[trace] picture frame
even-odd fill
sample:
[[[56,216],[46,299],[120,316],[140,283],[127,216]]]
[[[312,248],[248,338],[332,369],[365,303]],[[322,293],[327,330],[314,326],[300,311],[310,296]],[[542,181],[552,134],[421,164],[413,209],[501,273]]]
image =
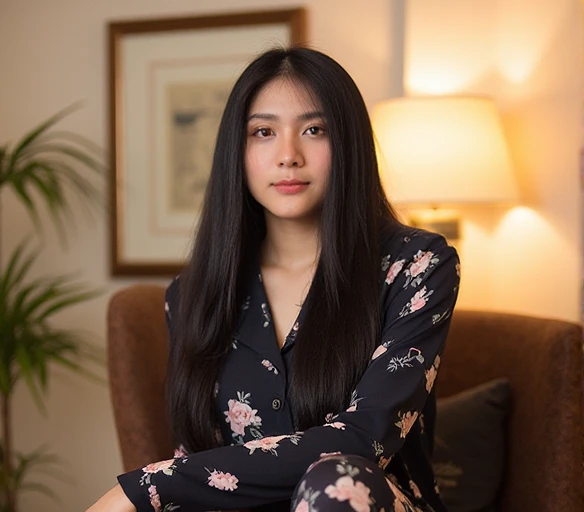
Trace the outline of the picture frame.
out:
[[[179,273],[188,256],[199,216],[210,170],[215,139],[221,115],[230,90],[239,75],[255,55],[272,47],[304,43],[306,36],[306,10],[294,9],[237,13],[178,18],[110,22],[108,26],[109,58],[110,148],[111,153],[110,226],[111,272],[113,276],[172,276]]]

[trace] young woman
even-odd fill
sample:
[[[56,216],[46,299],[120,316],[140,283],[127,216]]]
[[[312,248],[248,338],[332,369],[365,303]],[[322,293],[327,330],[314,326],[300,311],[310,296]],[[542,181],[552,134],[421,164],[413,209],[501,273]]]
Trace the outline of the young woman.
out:
[[[380,183],[370,122],[363,99],[349,75],[332,58],[311,49],[270,50],[253,61],[235,84],[222,119],[201,220],[189,264],[168,288],[166,309],[170,335],[168,398],[173,433],[178,447],[175,457],[120,476],[118,485],[91,508],[89,512],[242,509],[313,511],[444,511],[430,464],[435,407],[433,387],[458,290],[459,277],[457,253],[441,236],[400,225],[386,199]]]

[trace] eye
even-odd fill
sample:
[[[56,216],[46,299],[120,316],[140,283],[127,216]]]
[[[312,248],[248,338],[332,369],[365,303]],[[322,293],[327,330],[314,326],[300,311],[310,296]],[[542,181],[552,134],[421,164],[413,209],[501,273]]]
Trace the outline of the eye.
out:
[[[320,135],[324,133],[324,129],[321,127],[316,125],[308,128],[305,132],[306,133],[309,135]]]
[[[273,131],[269,128],[258,128],[251,134],[254,136],[261,138],[269,137],[269,136],[273,135]]]

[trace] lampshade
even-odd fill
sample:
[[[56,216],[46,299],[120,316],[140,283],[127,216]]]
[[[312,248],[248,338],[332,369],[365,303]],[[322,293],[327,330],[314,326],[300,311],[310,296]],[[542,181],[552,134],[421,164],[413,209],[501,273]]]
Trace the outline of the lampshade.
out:
[[[503,203],[517,201],[518,191],[509,154],[498,113],[492,100],[482,97],[420,97],[394,99],[377,104],[373,112],[372,121],[381,153],[380,164],[386,175],[382,177],[392,202],[436,206],[470,203]]]

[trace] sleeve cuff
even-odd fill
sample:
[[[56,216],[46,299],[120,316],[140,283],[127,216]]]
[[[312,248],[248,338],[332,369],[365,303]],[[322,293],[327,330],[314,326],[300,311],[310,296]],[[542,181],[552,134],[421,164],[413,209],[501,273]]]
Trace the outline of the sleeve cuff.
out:
[[[135,507],[138,512],[156,512],[151,502],[147,487],[141,486],[139,482],[143,475],[143,471],[140,469],[117,476],[117,480],[125,494]]]

